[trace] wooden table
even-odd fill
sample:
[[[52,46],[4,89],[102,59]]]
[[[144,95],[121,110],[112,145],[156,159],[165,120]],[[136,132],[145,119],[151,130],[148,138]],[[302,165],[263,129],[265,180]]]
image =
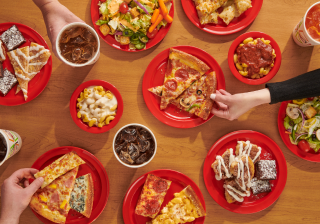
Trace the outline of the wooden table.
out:
[[[138,53],[127,53],[115,49],[101,40],[101,57],[95,65],[82,68],[72,68],[66,65],[53,56],[53,67],[51,79],[47,87],[39,97],[27,104],[15,107],[0,106],[0,125],[2,129],[14,130],[22,136],[23,144],[21,151],[0,167],[0,183],[18,169],[31,166],[38,157],[48,150],[61,146],[74,146],[83,148],[94,154],[102,162],[109,176],[111,190],[107,206],[95,223],[123,223],[122,214],[123,199],[130,184],[146,172],[157,169],[172,169],[184,173],[197,183],[205,198],[207,210],[206,223],[320,223],[319,192],[320,180],[317,176],[320,171],[320,164],[308,162],[297,157],[285,146],[280,137],[277,126],[277,115],[280,104],[259,106],[246,113],[236,121],[230,122],[215,117],[200,127],[189,129],[179,129],[170,127],[157,120],[149,111],[142,96],[142,82],[144,72],[149,62],[159,53],[167,48],[178,45],[190,45],[198,47],[208,52],[218,61],[225,75],[227,91],[237,93],[262,89],[264,85],[252,86],[242,83],[233,76],[228,66],[227,59],[228,50],[233,40],[239,35],[248,31],[262,31],[273,37],[280,46],[282,54],[282,64],[278,73],[270,82],[283,81],[319,67],[320,48],[316,47],[301,48],[293,42],[291,34],[294,27],[300,20],[306,11],[317,0],[265,0],[258,16],[249,27],[238,33],[226,36],[217,36],[201,31],[189,21],[182,8],[180,0],[175,0],[175,17],[170,31],[161,43],[151,49]],[[204,160],[211,146],[221,137],[233,131],[245,129],[258,131],[272,138],[281,148],[287,161],[288,177],[286,186],[281,196],[272,206],[261,212],[249,215],[243,215],[230,212],[221,207],[211,198],[204,184],[202,172]],[[121,93],[124,101],[124,113],[119,123],[109,132],[97,135],[85,132],[76,126],[71,118],[69,110],[69,101],[74,89],[86,80],[101,79],[114,84]],[[157,153],[151,164],[139,169],[129,169],[120,164],[114,156],[112,149],[112,140],[117,130],[124,125],[135,122],[149,127],[155,133],[158,143]],[[15,22],[22,23],[33,28],[43,36],[51,48],[40,10],[30,1],[16,0],[18,1],[1,0],[0,22]],[[63,0],[62,3],[87,23],[91,25],[90,0]],[[41,223],[28,207],[20,217],[20,223]]]

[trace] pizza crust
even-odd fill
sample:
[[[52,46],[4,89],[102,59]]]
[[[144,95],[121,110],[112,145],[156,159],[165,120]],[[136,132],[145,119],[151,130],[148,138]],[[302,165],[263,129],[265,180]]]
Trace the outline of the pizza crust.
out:
[[[197,211],[197,213],[199,217],[206,216],[206,213],[200,201],[200,200],[197,195],[194,191],[190,185],[189,185],[183,190],[187,197],[188,197],[195,207]]]
[[[94,197],[94,187],[92,177],[90,172],[88,175],[88,183],[87,196],[85,204],[85,209],[83,213],[82,214],[88,218],[90,218],[92,210]]]

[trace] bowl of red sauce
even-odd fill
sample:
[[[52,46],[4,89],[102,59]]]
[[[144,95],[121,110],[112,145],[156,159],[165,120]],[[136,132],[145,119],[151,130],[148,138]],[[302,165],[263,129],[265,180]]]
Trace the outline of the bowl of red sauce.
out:
[[[228,56],[228,61],[229,67],[234,76],[239,80],[244,83],[251,85],[258,85],[263,84],[267,82],[273,78],[277,73],[280,67],[281,63],[281,51],[278,45],[274,39],[270,36],[266,34],[261,32],[254,31],[252,32],[248,32],[241,35],[233,41],[229,49]],[[245,76],[240,74],[239,70],[236,65],[234,58],[235,53],[240,61],[245,63],[248,66],[245,70],[249,73]],[[245,40],[250,37],[254,40],[258,38],[271,41],[267,44],[260,40],[257,40],[257,44],[255,45],[250,44],[245,46],[239,46]],[[267,74],[259,78],[255,78],[258,76],[253,76],[262,68],[266,68],[268,67],[270,68]],[[276,58],[272,57],[273,48]]]

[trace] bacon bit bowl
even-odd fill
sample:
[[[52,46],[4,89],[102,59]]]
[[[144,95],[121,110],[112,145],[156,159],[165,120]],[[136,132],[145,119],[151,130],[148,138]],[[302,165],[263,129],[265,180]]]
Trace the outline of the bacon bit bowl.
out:
[[[234,40],[229,49],[228,56],[228,61],[229,67],[234,76],[239,80],[244,83],[251,85],[258,85],[263,84],[267,82],[273,78],[277,73],[280,67],[281,63],[281,51],[278,45],[274,39],[270,36],[264,33],[260,32],[252,31],[254,32],[248,32],[241,35],[237,38]],[[254,39],[259,38],[263,38],[266,40],[271,40],[270,44],[275,51],[276,57],[274,60],[274,67],[272,67],[269,73],[263,77],[262,78],[254,79],[248,78],[241,75],[237,69],[235,64],[234,61],[234,55],[238,46],[246,39],[248,38],[251,37]]]

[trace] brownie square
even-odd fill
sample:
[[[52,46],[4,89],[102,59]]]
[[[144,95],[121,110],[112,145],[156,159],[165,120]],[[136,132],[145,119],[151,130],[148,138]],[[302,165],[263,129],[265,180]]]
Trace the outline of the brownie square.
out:
[[[271,192],[271,186],[269,180],[258,180],[255,176],[251,181],[251,189],[254,195],[255,195],[266,192]]]
[[[261,160],[256,163],[256,177],[261,180],[274,180],[277,178],[276,161],[274,160]]]
[[[2,62],[1,61],[0,64],[0,78],[4,77],[3,76],[3,71],[4,73],[3,66]]]
[[[5,69],[4,68],[3,76],[4,77],[0,78],[0,91],[4,96],[12,89],[15,84],[17,84],[18,80],[16,78],[9,70]]]
[[[3,33],[0,37],[0,38],[6,46],[9,52],[10,51],[15,49],[23,43],[27,41],[25,39],[19,30],[14,24],[12,27],[11,27]]]

